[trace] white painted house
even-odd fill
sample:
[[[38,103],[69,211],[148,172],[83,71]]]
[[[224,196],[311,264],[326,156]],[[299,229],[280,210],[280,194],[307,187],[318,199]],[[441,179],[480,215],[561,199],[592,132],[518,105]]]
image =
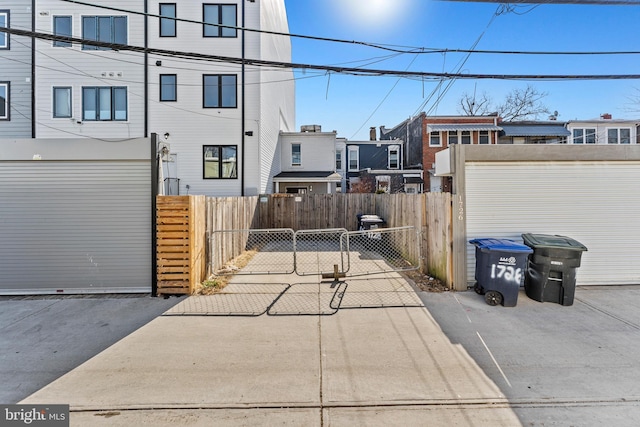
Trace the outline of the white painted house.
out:
[[[320,126],[314,125],[310,126],[302,126],[302,132],[280,132],[279,159],[282,171],[274,177],[274,193],[303,194],[326,194],[340,192],[344,175],[340,173],[342,169],[340,157],[335,154],[344,152],[339,150],[336,132],[321,132]]]
[[[566,139],[569,144],[613,144],[617,145],[634,144],[638,144],[638,129],[640,126],[640,120],[628,120],[612,119],[611,114],[603,114],[600,119],[588,120],[576,120],[567,122],[566,126],[571,135]]]
[[[33,52],[34,61],[33,90],[35,97],[34,138],[57,138],[82,137],[106,140],[116,149],[131,139],[158,134],[164,162],[165,193],[222,196],[256,195],[273,191],[272,177],[280,171],[280,159],[277,154],[279,131],[292,131],[295,121],[295,100],[293,71],[287,68],[247,65],[244,60],[263,60],[285,63],[291,62],[291,46],[284,0],[241,1],[233,0],[217,3],[206,1],[169,2],[148,0],[94,0],[91,6],[57,0],[33,0],[33,31],[107,43],[107,46],[96,46],[81,42],[36,40]],[[0,69],[16,68],[16,62],[3,61],[0,55]],[[148,52],[134,52],[116,45],[148,48]],[[17,82],[4,85],[0,75],[0,90],[17,87]],[[10,15],[0,9],[0,18]]]

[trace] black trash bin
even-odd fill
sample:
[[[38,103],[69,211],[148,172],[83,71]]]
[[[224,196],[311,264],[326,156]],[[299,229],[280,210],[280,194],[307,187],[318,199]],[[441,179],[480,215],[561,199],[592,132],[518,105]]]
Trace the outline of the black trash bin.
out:
[[[588,249],[580,242],[565,236],[527,233],[522,235],[525,244],[533,249],[533,253],[529,256],[527,272],[525,279],[525,291],[528,297],[540,302],[554,302],[568,307],[573,304],[576,282],[576,269],[581,265],[581,254]]]
[[[529,247],[509,239],[482,238],[469,241],[476,246],[476,264],[475,275],[476,283],[474,288],[477,293],[485,295],[485,301],[490,305],[496,305],[501,304],[506,307],[514,307],[517,303],[519,289],[523,283],[529,254],[533,252]]]
[[[377,215],[369,215],[357,214],[358,226],[358,230],[372,230],[383,227],[386,223],[385,220]]]

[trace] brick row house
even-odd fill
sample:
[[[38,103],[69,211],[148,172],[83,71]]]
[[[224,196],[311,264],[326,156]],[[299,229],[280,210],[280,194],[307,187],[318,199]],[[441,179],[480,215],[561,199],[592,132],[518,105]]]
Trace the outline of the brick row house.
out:
[[[424,191],[451,191],[451,178],[435,176],[435,154],[455,144],[477,144],[481,145],[504,144],[595,144],[614,145],[635,144],[639,143],[640,133],[640,120],[614,120],[610,114],[604,114],[598,119],[561,122],[555,120],[503,122],[498,115],[476,116],[428,116],[424,113],[405,121],[390,129],[380,126],[380,138],[384,140],[399,138],[404,138],[404,163],[416,166],[424,170]]]
[[[497,115],[477,116],[428,116],[424,113],[407,120],[391,129],[381,126],[381,139],[405,138],[405,163],[421,166],[424,172],[424,191],[451,191],[451,184],[449,179],[435,176],[435,156],[437,152],[441,151],[454,144],[498,144],[498,134],[502,129],[499,124],[500,119]]]

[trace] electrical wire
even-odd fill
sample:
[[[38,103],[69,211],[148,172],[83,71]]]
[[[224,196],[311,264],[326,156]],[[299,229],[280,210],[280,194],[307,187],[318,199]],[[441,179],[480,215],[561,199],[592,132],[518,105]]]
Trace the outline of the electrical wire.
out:
[[[67,69],[54,68],[40,64],[36,64],[36,68],[62,73],[74,76],[88,77],[104,83],[111,86],[125,83],[139,85],[143,85],[142,81],[118,78],[98,77],[83,71],[73,66],[68,62],[61,61],[45,53],[38,49],[35,49],[36,52],[50,59],[59,63],[63,66],[76,70],[72,72]],[[162,107],[197,115],[217,120],[239,121],[242,119],[236,118],[204,113],[201,111],[184,108],[172,103],[162,102],[149,97],[149,101]],[[313,78],[319,78],[323,75],[315,75],[313,76],[304,76],[291,79],[274,80],[265,83],[271,84],[275,84]],[[129,86],[127,88],[127,93],[142,99],[144,97]],[[30,66],[30,62],[8,57],[4,59]],[[179,87],[197,87],[201,84],[183,84],[176,85]],[[54,114],[52,110],[37,108],[37,110],[50,115]],[[255,86],[264,85],[265,82],[258,82],[254,83],[247,83],[247,86]],[[30,48],[28,45],[15,39],[13,42]],[[68,131],[60,130],[63,132],[78,136],[86,136]],[[142,62],[126,61],[126,62],[142,66]],[[58,129],[53,127],[46,125],[41,122],[36,122],[52,129]],[[84,53],[90,51],[74,50],[74,52],[80,52]],[[150,85],[159,86],[159,83],[150,83]],[[20,105],[14,102],[12,104]],[[99,139],[97,137],[92,138]]]
[[[51,126],[45,123],[33,119],[33,121],[37,124],[50,129],[70,135],[79,137],[84,138],[89,138],[105,142],[114,143],[118,143],[127,142],[133,140],[140,139],[141,137],[120,138],[116,138],[108,139],[92,136],[85,134],[81,134],[66,130]],[[17,104],[12,101],[10,109],[30,122],[31,120],[29,117],[24,114],[13,105],[28,107],[23,104]]]
[[[209,25],[219,27],[263,34],[276,35],[319,41],[358,45],[386,50],[401,54],[427,54],[451,52],[464,53],[499,54],[538,55],[613,55],[640,54],[640,51],[628,51],[584,52],[572,51],[567,52],[547,51],[517,51],[483,50],[478,51],[461,49],[449,49],[405,46],[359,41],[305,35],[247,28],[209,23],[202,21],[173,17],[168,17],[153,13],[135,11],[90,3],[77,0],[62,0],[60,1],[86,6],[161,19],[167,19],[201,25]],[[522,3],[526,4],[533,3],[557,3],[553,0],[541,1],[506,2],[495,0],[487,0],[485,1],[502,3],[500,13],[512,13],[524,15],[540,5],[535,5],[525,12],[517,13],[511,3]],[[640,4],[639,0],[599,0],[603,4]],[[441,0],[445,1],[478,1],[482,2],[486,0]],[[587,1],[584,3],[596,4],[598,0]],[[402,47],[407,49],[398,49]]]
[[[129,51],[145,53],[152,53],[160,56],[184,58],[198,60],[250,65],[261,67],[271,67],[285,69],[320,70],[335,73],[362,76],[392,76],[455,79],[487,79],[510,80],[543,80],[550,81],[573,80],[611,80],[640,79],[640,74],[587,74],[583,75],[569,74],[550,75],[546,74],[518,74],[454,73],[406,71],[337,66],[318,65],[233,57],[191,52],[185,52],[154,48],[148,48],[129,45],[103,42],[72,37],[59,36],[43,33],[12,28],[0,28],[0,31],[21,36],[33,37],[46,40],[76,43],[108,48],[117,51]]]
[[[351,137],[352,140],[358,132],[362,129],[373,116],[381,107],[391,94],[397,86],[402,79],[399,77],[391,88],[380,102],[374,109],[359,128],[355,131]],[[408,70],[418,57],[416,54],[413,59],[409,64],[406,69]]]
[[[640,0],[512,0],[508,3],[531,4],[541,4],[554,5],[561,4],[584,5],[606,5],[629,6],[640,6]],[[501,3],[506,3],[501,0],[440,0],[442,1],[465,2]]]
[[[350,40],[305,35],[247,28],[187,19],[175,17],[170,17],[146,12],[142,12],[107,6],[90,3],[77,0],[60,0],[65,2],[102,9],[162,19],[167,19],[179,22],[196,23],[194,24],[213,26],[220,28],[233,29],[241,31],[297,38],[349,44],[365,46],[388,51],[400,53],[417,53],[421,48],[413,48],[409,50],[395,48],[390,45],[380,44]]]
[[[435,108],[436,110],[440,102],[450,89],[455,81],[454,79],[450,80],[444,90],[445,91],[441,91],[442,86],[444,83],[444,79],[441,79],[439,83],[429,96],[416,110],[413,115],[416,115],[423,110],[437,91],[438,95],[433,104],[426,113],[428,116]],[[493,14],[485,28],[472,45],[473,50],[479,43],[496,18],[499,17],[500,5]],[[457,72],[455,73],[459,74],[463,67],[470,57],[471,53],[468,53],[456,66]]]

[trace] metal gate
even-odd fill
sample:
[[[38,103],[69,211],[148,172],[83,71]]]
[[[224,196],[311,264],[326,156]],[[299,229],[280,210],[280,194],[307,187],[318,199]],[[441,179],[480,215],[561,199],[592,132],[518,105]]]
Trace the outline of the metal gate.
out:
[[[317,275],[337,277],[352,277],[382,273],[415,270],[420,267],[420,240],[415,227],[398,227],[363,231],[349,231],[342,229],[302,230],[295,232],[291,229],[213,231],[209,236],[210,260],[210,270],[217,275],[237,275],[291,274],[295,272],[299,276]],[[221,264],[221,257],[217,252],[227,247],[234,247],[237,254],[232,261]]]
[[[299,316],[303,315],[324,316],[332,315],[343,309],[405,307],[423,307],[422,303],[409,284],[397,272],[419,269],[420,263],[420,239],[415,227],[400,227],[350,232],[344,229],[302,230],[297,232],[287,229],[218,231],[209,233],[210,268],[217,275],[245,275],[229,282],[222,292],[210,295],[188,298],[168,311],[165,315],[226,316]],[[334,280],[328,283],[320,280],[304,283],[288,283],[292,273],[306,277],[320,275]],[[261,275],[275,275],[266,281]],[[230,262],[222,263],[223,258],[233,258]]]

